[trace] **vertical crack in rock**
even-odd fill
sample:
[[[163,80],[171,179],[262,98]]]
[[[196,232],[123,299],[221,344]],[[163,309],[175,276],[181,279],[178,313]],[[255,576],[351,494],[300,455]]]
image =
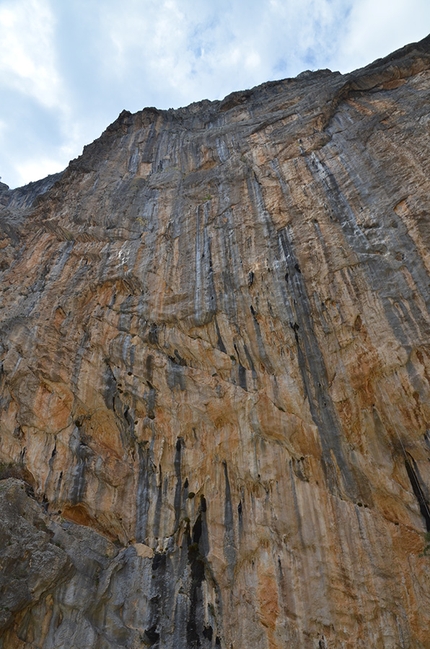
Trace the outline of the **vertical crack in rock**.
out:
[[[425,522],[427,532],[430,532],[430,505],[428,495],[426,495],[426,488],[421,477],[415,461],[409,453],[405,453],[405,466],[412,488],[418,503],[421,515]]]
[[[203,325],[211,321],[217,310],[217,302],[213,274],[213,268],[211,248],[211,240],[208,232],[209,204],[207,202],[197,208],[196,219],[195,268],[195,321],[197,325]]]
[[[171,597],[168,591],[168,587],[169,579],[173,578],[171,563],[169,556],[163,553],[156,553],[152,562],[151,588],[150,607],[150,614],[148,626],[145,630],[145,635],[146,643],[150,646],[159,646],[160,636],[163,630],[162,620],[168,611],[166,605]]]
[[[153,528],[154,532],[154,537],[158,538],[160,531],[161,515],[162,511],[163,495],[163,479],[162,468],[160,465],[159,470],[158,484],[157,491],[154,518]]]
[[[281,288],[281,293],[284,297],[288,324],[293,331],[296,343],[299,366],[312,417],[319,431],[323,454],[323,464],[329,488],[339,495],[345,494],[354,501],[364,491],[369,498],[366,478],[362,477],[360,485],[350,466],[343,447],[342,432],[329,392],[327,372],[314,330],[312,319],[312,312],[304,281],[292,243],[292,236],[288,227],[276,233],[266,209],[258,180],[255,175],[248,185],[265,231],[265,237],[274,242],[278,233],[279,254],[272,245],[269,252],[278,274],[281,267],[279,261],[283,258],[287,270],[285,274],[286,290]],[[273,373],[269,358],[265,365]],[[252,308],[254,324],[257,328],[258,324]],[[260,353],[264,349],[261,342]],[[267,357],[264,351],[261,358]]]
[[[415,283],[414,289],[418,291],[425,304],[425,312],[420,307],[416,300],[411,299],[411,288],[403,274],[397,273],[395,284],[391,278],[395,267],[388,256],[380,253],[381,245],[394,253],[399,246],[395,234],[399,224],[397,216],[393,210],[390,218],[396,222],[397,228],[384,229],[379,242],[370,243],[357,223],[356,217],[334,175],[323,161],[314,151],[306,160],[308,167],[316,181],[323,189],[332,214],[339,224],[350,247],[357,255],[366,274],[371,288],[381,301],[387,320],[400,343],[405,346],[410,346],[418,340],[427,338],[430,331],[427,315],[430,310],[430,297],[429,290],[430,276],[423,263],[417,249],[407,231],[402,233],[402,248],[408,252],[403,258],[403,264],[408,270]]]
[[[138,445],[138,462],[139,470],[137,483],[136,502],[136,528],[135,537],[137,542],[144,542],[146,537],[147,530],[148,516],[150,501],[150,468],[151,464],[149,448]]]
[[[230,580],[233,580],[237,556],[234,531],[234,523],[230,484],[228,474],[227,462],[223,461],[223,465],[225,481],[224,519],[224,553],[227,564],[227,570]]]
[[[360,488],[346,458],[342,438],[342,433],[329,391],[326,366],[313,328],[311,309],[303,277],[296,259],[288,230],[285,229],[279,233],[279,241],[288,269],[288,309],[290,316],[290,326],[294,333],[297,350],[299,366],[312,417],[319,432],[323,455],[323,463],[329,487],[335,493],[346,493],[353,501],[360,496]],[[339,485],[339,474],[342,478]]]
[[[183,441],[182,438],[178,438],[176,444],[174,464],[176,479],[176,484],[174,500],[175,522],[175,529],[179,526],[179,522],[181,518],[182,510],[182,488],[181,465],[181,458]]]
[[[89,459],[93,453],[89,447],[81,438],[80,430],[76,425],[70,441],[70,446],[73,453],[76,458],[76,464],[73,470],[73,480],[69,498],[72,505],[76,505],[84,500],[86,466]]]

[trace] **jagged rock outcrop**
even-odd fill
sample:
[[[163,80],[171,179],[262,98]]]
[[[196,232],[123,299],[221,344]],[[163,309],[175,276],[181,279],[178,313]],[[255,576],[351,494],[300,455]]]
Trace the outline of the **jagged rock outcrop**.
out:
[[[321,71],[235,93],[220,102],[201,102],[180,110],[125,112],[61,174],[17,190],[0,187],[1,353],[0,460],[1,649],[154,647],[162,649],[209,648],[425,649],[430,647],[430,560],[425,553],[425,532],[430,530],[430,319],[429,314],[430,38],[348,75]]]

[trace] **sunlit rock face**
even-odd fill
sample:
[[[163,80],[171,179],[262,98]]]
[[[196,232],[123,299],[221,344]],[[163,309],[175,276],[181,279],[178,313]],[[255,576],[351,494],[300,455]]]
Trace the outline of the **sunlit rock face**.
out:
[[[429,305],[430,271],[430,41],[425,39],[348,76],[321,70],[234,94],[219,102],[203,102],[178,110],[125,113],[62,174],[14,191],[0,186],[1,352],[0,396],[1,522],[0,648],[41,648],[267,649],[424,649],[430,647],[430,558],[424,553],[430,522],[430,328]]]

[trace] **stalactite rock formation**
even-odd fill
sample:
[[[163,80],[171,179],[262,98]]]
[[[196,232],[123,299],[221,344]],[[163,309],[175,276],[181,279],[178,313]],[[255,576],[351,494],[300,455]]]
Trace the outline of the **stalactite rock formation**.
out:
[[[429,37],[353,73],[311,72],[230,95],[222,101],[203,101],[178,110],[125,112],[62,173],[13,191],[0,185],[0,504],[0,649],[102,649],[150,647],[157,649],[357,649],[430,649],[430,565],[424,533],[430,530],[430,207],[430,41]]]

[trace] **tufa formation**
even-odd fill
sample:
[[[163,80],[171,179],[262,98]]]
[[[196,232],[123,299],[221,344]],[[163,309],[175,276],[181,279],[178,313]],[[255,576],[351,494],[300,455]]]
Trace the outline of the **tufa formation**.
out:
[[[350,74],[311,72],[177,110],[149,109],[121,116],[62,173],[13,191],[0,185],[0,566],[0,649],[398,649],[430,649],[430,562],[427,533],[430,529],[430,212],[430,37]]]

